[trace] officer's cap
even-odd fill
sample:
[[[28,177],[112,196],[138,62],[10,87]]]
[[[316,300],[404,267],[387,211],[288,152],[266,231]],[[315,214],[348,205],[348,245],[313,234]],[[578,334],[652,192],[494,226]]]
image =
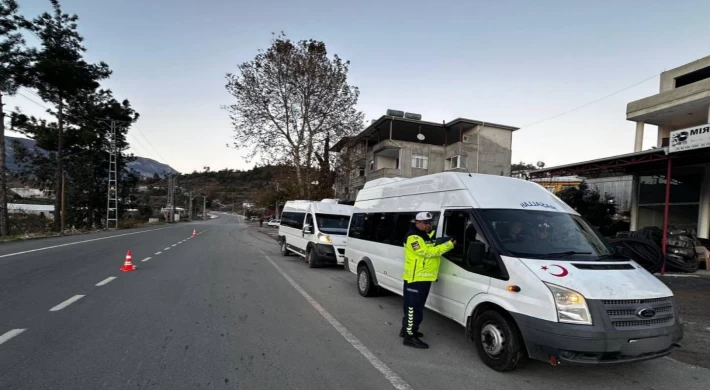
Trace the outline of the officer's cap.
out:
[[[417,214],[415,218],[416,221],[430,222],[433,220],[433,216],[431,213],[427,212],[421,212]]]

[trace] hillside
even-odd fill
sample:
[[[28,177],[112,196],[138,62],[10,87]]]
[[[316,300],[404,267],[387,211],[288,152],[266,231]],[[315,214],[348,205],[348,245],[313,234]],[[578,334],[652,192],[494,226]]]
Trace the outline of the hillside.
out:
[[[136,156],[136,160],[127,164],[128,167],[136,171],[143,177],[152,177],[156,174],[162,177],[168,174],[179,173],[174,169],[166,164],[161,163],[149,158]],[[17,172],[19,168],[15,162],[14,155],[13,142],[16,141],[20,143],[29,150],[34,150],[36,144],[34,140],[22,138],[6,136],[6,145],[5,147],[7,158],[6,162],[7,168],[10,172]],[[40,152],[44,152],[41,148]]]

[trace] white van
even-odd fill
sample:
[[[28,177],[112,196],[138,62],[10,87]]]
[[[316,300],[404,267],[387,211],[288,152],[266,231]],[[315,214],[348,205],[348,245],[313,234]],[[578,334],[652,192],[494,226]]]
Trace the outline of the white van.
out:
[[[599,364],[641,361],[668,355],[682,338],[682,325],[672,291],[635,262],[616,255],[594,229],[561,200],[536,183],[506,177],[460,173],[440,173],[411,179],[382,179],[367,183],[357,196],[346,245],[346,268],[357,275],[357,287],[362,296],[371,296],[380,288],[402,295],[403,241],[416,213],[424,211],[434,213],[436,236],[455,237],[456,247],[443,256],[438,279],[432,286],[426,307],[464,325],[468,339],[473,341],[480,357],[487,366],[500,371],[513,370],[526,356],[554,364]]]
[[[328,264],[344,264],[344,250],[348,225],[353,211],[353,206],[337,204],[337,200],[325,199],[321,201],[288,201],[284,206],[281,216],[281,220],[279,228],[279,240],[282,255],[287,256],[291,252],[304,257],[307,264],[312,268]]]

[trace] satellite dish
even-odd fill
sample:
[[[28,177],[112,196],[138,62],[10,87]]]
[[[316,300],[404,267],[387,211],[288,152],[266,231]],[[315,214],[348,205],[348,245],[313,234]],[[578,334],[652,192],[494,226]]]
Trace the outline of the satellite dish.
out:
[[[537,165],[538,168],[542,169],[545,165],[546,164],[542,161],[538,161],[536,165]]]
[[[425,140],[425,136],[423,134],[419,133],[418,135],[417,133],[417,139],[421,141],[424,141]]]

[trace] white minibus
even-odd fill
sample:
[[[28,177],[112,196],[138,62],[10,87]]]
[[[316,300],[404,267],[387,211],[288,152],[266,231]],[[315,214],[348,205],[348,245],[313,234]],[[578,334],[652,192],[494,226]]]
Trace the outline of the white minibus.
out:
[[[292,253],[302,256],[311,268],[331,264],[343,264],[347,229],[353,208],[353,206],[338,204],[336,200],[326,199],[320,201],[304,201],[298,200],[286,202],[282,211],[278,235],[282,255],[286,256]]]
[[[436,237],[453,237],[456,241],[455,248],[443,256],[437,281],[432,284],[426,307],[461,324],[484,364],[498,371],[512,370],[526,357],[556,364],[602,364],[640,361],[666,356],[677,346],[683,335],[681,319],[671,290],[637,263],[615,253],[598,233],[577,212],[537,183],[500,176],[446,172],[409,179],[380,179],[367,183],[357,196],[345,250],[346,268],[357,275],[357,287],[362,296],[371,296],[380,288],[402,295],[403,242],[416,213],[425,211],[434,214]]]

